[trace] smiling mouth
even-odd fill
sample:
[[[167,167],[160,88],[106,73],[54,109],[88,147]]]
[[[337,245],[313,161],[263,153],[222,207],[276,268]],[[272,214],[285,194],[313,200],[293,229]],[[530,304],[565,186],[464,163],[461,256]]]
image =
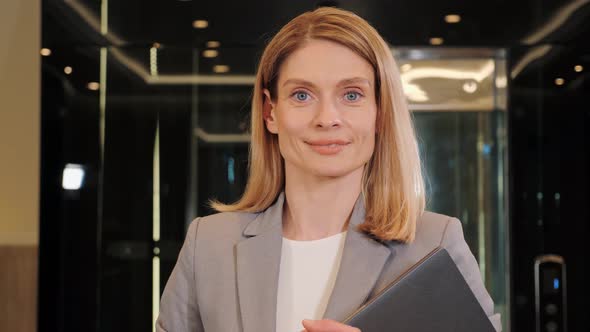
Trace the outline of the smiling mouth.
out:
[[[311,141],[305,141],[307,144],[315,146],[321,146],[340,145],[346,145],[350,144],[350,142],[345,140],[315,140]]]
[[[333,155],[338,153],[342,151],[346,147],[351,143],[347,141],[337,140],[323,140],[321,141],[306,141],[305,143],[309,145],[313,151],[322,155]]]

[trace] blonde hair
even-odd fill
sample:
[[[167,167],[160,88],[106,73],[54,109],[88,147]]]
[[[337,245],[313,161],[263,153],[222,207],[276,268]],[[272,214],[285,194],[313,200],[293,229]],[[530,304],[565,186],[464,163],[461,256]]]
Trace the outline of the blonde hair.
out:
[[[276,95],[278,76],[281,64],[288,56],[309,40],[318,39],[333,41],[349,48],[372,65],[375,75],[375,92],[377,103],[376,136],[374,153],[365,167],[362,186],[363,196],[365,200],[365,221],[359,226],[360,230],[382,241],[395,240],[408,243],[414,239],[417,219],[422,215],[425,207],[424,185],[418,148],[411,116],[407,106],[397,65],[387,44],[373,27],[363,19],[348,11],[327,7],[322,8],[299,15],[284,26],[265,48],[258,67],[253,95],[251,118],[251,140],[249,160],[249,176],[245,191],[240,199],[232,204],[224,204],[215,201],[211,201],[212,208],[220,212],[233,211],[260,212],[272,205],[284,187],[285,177],[283,160],[279,150],[278,137],[266,130],[263,113],[265,88],[270,90],[273,99]]]

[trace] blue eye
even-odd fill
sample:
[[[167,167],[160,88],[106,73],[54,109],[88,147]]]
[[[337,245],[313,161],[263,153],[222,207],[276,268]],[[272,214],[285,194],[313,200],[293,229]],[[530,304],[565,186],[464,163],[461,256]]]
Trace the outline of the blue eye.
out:
[[[298,91],[294,93],[295,98],[299,101],[306,101],[308,99],[309,95],[309,94],[303,91]]]
[[[357,101],[361,97],[360,93],[352,91],[345,93],[345,99],[348,101]]]

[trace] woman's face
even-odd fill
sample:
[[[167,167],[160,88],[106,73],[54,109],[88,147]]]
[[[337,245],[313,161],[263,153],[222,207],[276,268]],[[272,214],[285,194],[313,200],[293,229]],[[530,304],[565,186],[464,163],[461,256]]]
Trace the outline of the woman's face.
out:
[[[372,156],[375,143],[376,102],[373,69],[368,62],[348,48],[335,42],[323,40],[311,40],[288,57],[281,66],[277,86],[277,96],[266,109],[266,126],[270,132],[278,135],[280,151],[284,159],[287,172],[293,168],[308,174],[324,177],[340,177],[362,169]],[[266,98],[270,101],[269,92],[265,89]]]

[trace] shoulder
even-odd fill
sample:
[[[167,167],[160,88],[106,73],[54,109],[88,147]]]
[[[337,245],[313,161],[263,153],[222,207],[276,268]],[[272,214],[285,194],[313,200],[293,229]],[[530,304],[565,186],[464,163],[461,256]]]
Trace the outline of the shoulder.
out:
[[[436,248],[438,246],[444,247],[449,238],[454,239],[460,235],[463,239],[463,232],[461,222],[456,218],[449,216],[428,211],[425,211],[420,218],[416,221],[416,231],[414,241],[407,245],[411,246],[415,246],[419,248],[432,249]]]
[[[449,216],[428,211],[426,211],[421,215],[416,222],[415,239],[409,243],[402,243],[394,241],[387,244],[391,250],[396,252],[398,258],[403,258],[409,266],[416,262],[436,248],[441,247],[447,249],[447,251],[455,249],[450,243],[464,242],[462,226],[460,221],[456,218]]]
[[[396,241],[387,242],[386,244],[393,254],[392,259],[384,274],[384,278],[378,289],[385,286],[431,252],[438,247],[444,247],[444,243],[450,225],[456,223],[460,225],[460,222],[455,218],[445,215],[426,211],[420,216],[416,222],[415,239],[409,243],[404,243]]]
[[[191,235],[198,239],[198,243],[203,241],[208,242],[218,242],[221,240],[238,240],[242,238],[243,232],[247,225],[257,217],[260,213],[236,212],[222,212],[202,217],[198,217],[192,221],[186,236]]]

